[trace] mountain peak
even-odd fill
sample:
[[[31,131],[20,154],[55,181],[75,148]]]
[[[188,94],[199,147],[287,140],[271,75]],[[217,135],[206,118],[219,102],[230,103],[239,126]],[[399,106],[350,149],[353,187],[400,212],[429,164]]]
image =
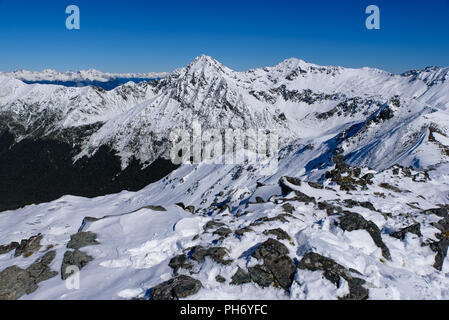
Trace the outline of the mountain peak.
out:
[[[225,67],[222,64],[210,56],[208,56],[204,54],[202,54],[194,59],[187,67],[190,69],[194,69],[194,70],[199,69],[203,69],[206,67],[210,67],[221,68]]]
[[[277,64],[276,67],[280,67],[289,69],[293,69],[299,67],[304,67],[302,68],[308,67],[313,65],[301,59],[295,58],[296,57],[292,57],[287,59],[286,59]]]
[[[195,58],[187,67],[178,70],[184,73],[192,75],[201,73],[207,75],[213,76],[212,75],[228,73],[232,72],[232,70],[228,68],[213,58],[204,54]]]

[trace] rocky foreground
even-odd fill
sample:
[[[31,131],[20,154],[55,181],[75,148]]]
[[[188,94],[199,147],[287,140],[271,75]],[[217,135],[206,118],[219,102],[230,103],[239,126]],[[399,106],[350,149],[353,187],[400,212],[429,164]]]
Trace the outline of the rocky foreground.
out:
[[[251,166],[237,168],[190,166],[183,166],[161,181],[137,193],[128,192],[92,199],[64,197],[54,202],[0,214],[0,299],[152,299],[156,300],[199,299],[449,299],[449,267],[446,256],[449,243],[448,186],[447,165],[423,171],[397,166],[382,172],[348,166],[338,155],[334,159],[335,166],[328,171],[320,182],[308,182],[298,178],[276,175],[262,182]],[[65,280],[70,279],[69,266],[79,268],[80,288],[76,291],[67,289]]]

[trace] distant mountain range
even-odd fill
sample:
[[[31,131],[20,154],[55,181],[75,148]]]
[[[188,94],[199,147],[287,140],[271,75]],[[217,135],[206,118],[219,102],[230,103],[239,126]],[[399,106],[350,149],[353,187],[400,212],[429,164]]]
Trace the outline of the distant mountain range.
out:
[[[2,75],[20,80],[28,84],[47,84],[60,85],[70,87],[74,87],[95,86],[100,87],[106,90],[110,90],[116,87],[124,84],[130,81],[138,83],[144,81],[148,81],[162,78],[168,75],[168,73],[106,73],[93,69],[83,70],[76,72],[71,71],[63,72],[58,72],[51,69],[47,69],[42,71],[35,71],[19,70],[12,72],[0,72],[0,75]]]

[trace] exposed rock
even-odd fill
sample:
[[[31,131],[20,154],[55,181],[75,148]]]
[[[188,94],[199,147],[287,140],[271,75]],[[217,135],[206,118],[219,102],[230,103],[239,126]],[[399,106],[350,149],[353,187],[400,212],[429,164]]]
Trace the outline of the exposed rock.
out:
[[[321,184],[314,182],[308,182],[308,185],[313,188],[316,189],[322,189],[320,190],[324,189],[324,186]]]
[[[364,175],[361,179],[362,180],[367,184],[373,184],[372,179],[374,179],[374,177],[375,177],[373,173],[368,173]]]
[[[391,255],[388,248],[383,241],[381,235],[381,231],[374,222],[365,220],[362,216],[356,213],[350,212],[345,212],[343,216],[340,219],[340,225],[343,230],[349,232],[357,230],[366,230],[370,235],[376,245],[381,248],[383,257],[388,260],[391,260]]]
[[[422,212],[427,215],[434,214],[440,217],[446,217],[448,214],[448,208],[446,207],[439,207],[441,208],[437,208],[429,209]]]
[[[218,228],[227,226],[223,223],[216,221],[213,220],[208,222],[207,223],[204,227],[204,230],[207,231],[210,229]]]
[[[284,229],[278,228],[276,229],[275,229],[264,231],[264,235],[272,235],[276,236],[277,240],[291,240],[291,238],[288,234],[288,233],[283,230]]]
[[[170,260],[169,265],[174,271],[174,275],[175,273],[176,275],[180,268],[181,269],[185,269],[189,270],[193,268],[193,265],[187,261],[189,260],[185,254],[181,254],[181,255],[176,256]]]
[[[0,246],[0,255],[8,253],[14,250],[19,247],[20,244],[17,242],[12,242],[9,244]]]
[[[268,287],[274,283],[274,280],[272,274],[263,266],[259,265],[257,266],[248,268],[250,279],[254,282],[263,288]]]
[[[255,222],[250,225],[255,226],[262,224],[266,222],[272,222],[279,221],[283,223],[287,223],[290,221],[286,219],[289,218],[294,218],[292,215],[288,214],[280,214],[276,216],[271,218],[265,217],[258,219]]]
[[[409,233],[411,233],[417,235],[418,237],[422,237],[420,226],[419,222],[415,224],[393,233],[391,236],[396,238],[402,240],[404,239],[406,234]]]
[[[264,264],[271,272],[278,284],[285,290],[289,290],[293,282],[296,270],[296,266],[292,259],[286,255],[281,257],[277,258],[271,260],[266,258],[264,260]]]
[[[343,155],[340,154],[333,157],[333,160],[336,168],[325,173],[325,178],[330,180],[336,183],[340,186],[341,190],[350,191],[357,190],[357,187],[360,186],[366,189],[366,185],[371,183],[370,177],[366,175],[360,179],[361,172],[361,168],[355,167],[351,167],[345,163]]]
[[[350,166],[344,162],[344,156],[341,154],[339,154],[335,156],[334,155],[333,159],[336,169],[343,171],[347,171],[350,170]]]
[[[232,230],[228,228],[222,227],[218,229],[212,234],[221,236],[223,237],[226,237],[233,232],[232,231]]]
[[[316,199],[313,197],[311,197],[299,191],[295,191],[295,197],[290,200],[293,200],[305,203],[307,204],[312,203],[316,204]]]
[[[11,266],[0,272],[0,300],[16,300],[26,294],[30,294],[34,292],[38,287],[34,280],[27,271],[22,269],[17,266]]]
[[[398,175],[401,173],[402,173],[404,177],[411,177],[412,175],[411,168],[404,168],[403,166],[396,164],[397,165],[393,166],[393,171],[392,169],[393,174],[397,176]]]
[[[191,214],[195,214],[196,208],[195,210],[195,206],[189,205],[191,206],[188,206],[184,209],[187,211],[191,213]]]
[[[449,232],[449,216],[445,216],[445,217],[437,222],[431,224],[434,226],[434,227],[441,231],[441,233],[446,234]]]
[[[95,233],[89,231],[87,232],[80,232],[71,236],[71,239],[67,245],[67,248],[75,249],[79,249],[88,246],[97,245],[100,243],[96,240],[97,236]]]
[[[291,214],[295,211],[295,207],[289,203],[286,203],[282,205],[282,207],[286,213]]]
[[[93,259],[92,257],[79,250],[74,250],[76,251],[66,251],[64,255],[61,267],[61,274],[62,280],[66,280],[68,278],[73,274],[71,273],[66,272],[68,267],[73,266],[77,267],[80,270],[86,266],[88,262],[92,261]]]
[[[20,245],[16,248],[14,257],[17,257],[23,254],[24,256],[28,256],[40,250],[41,246],[40,241],[41,241],[43,237],[40,233],[39,235],[31,237],[32,238],[26,239],[21,241]]]
[[[343,211],[342,207],[328,203],[328,202],[323,201],[318,203],[318,209],[321,210],[325,210],[326,212],[329,216],[339,214],[343,212]]]
[[[259,197],[256,197],[256,202],[257,204],[261,204],[265,202],[263,198]]]
[[[167,211],[164,207],[157,205],[159,206],[149,205],[145,207],[145,209],[149,209],[155,211],[163,212]]]
[[[270,238],[259,246],[257,248],[253,253],[252,256],[257,259],[259,260],[267,258],[271,260],[272,259],[280,257],[288,254],[289,252],[288,248],[285,245],[278,241]]]
[[[202,285],[200,281],[184,275],[181,275],[177,277],[168,281],[162,283],[153,288],[151,294],[153,300],[175,300],[188,297],[197,293],[201,289]]]
[[[387,190],[393,191],[399,193],[401,193],[406,192],[402,190],[397,187],[387,183],[380,183],[379,186],[380,187]]]
[[[195,213],[195,207],[193,206],[184,206],[186,205],[182,202],[177,203],[175,204],[180,207],[184,210],[189,212],[193,214]]]
[[[206,257],[210,257],[211,259],[220,264],[227,265],[231,264],[233,260],[225,260],[225,258],[228,254],[228,252],[226,248],[220,247],[215,247],[207,248],[207,249],[201,246],[197,246],[192,249],[190,253],[190,257],[194,260],[198,262],[203,262]]]
[[[179,203],[174,204],[180,207],[184,210],[186,209],[184,208],[186,208],[184,203],[183,202],[179,202]]]
[[[297,186],[301,186],[301,180],[297,178],[287,177],[282,177],[279,182],[282,192],[282,194],[286,195],[292,192],[293,191],[295,191],[295,188],[290,185]]]
[[[235,234],[238,236],[243,236],[245,233],[250,232],[254,232],[254,230],[249,227],[245,227],[240,229],[236,231],[235,230]]]
[[[444,261],[447,255],[447,253],[449,245],[449,239],[445,238],[444,237],[441,241],[431,244],[431,249],[436,252],[437,252],[435,259],[434,268],[440,271],[442,271]]]
[[[372,203],[367,201],[365,202],[353,201],[355,200],[349,199],[345,199],[344,202],[345,206],[349,208],[353,208],[353,207],[357,206],[361,207],[366,208],[372,211],[377,211],[373,204]]]
[[[0,272],[0,300],[16,300],[26,294],[29,294],[35,291],[38,287],[38,283],[54,277],[59,273],[51,270],[49,266],[56,256],[55,250],[47,253],[41,258],[35,261],[31,266],[24,270],[17,266],[11,266]]]
[[[58,272],[51,270],[49,266],[56,256],[56,251],[51,251],[46,253],[43,257],[35,262],[29,267],[26,270],[29,274],[31,278],[33,278],[36,284],[41,283],[39,282],[45,281],[54,277],[58,275]]]
[[[85,227],[91,222],[95,222],[101,220],[100,218],[89,217],[85,217],[82,222],[80,228],[79,227],[78,232],[82,232]]]
[[[314,271],[323,271],[323,276],[338,287],[340,287],[341,278],[345,279],[348,283],[349,289],[349,294],[341,299],[350,300],[364,300],[368,298],[368,289],[364,288],[365,281],[362,279],[356,278],[352,276],[350,271],[341,265],[330,259],[313,252],[306,253],[298,265],[299,269]]]
[[[274,279],[277,284],[285,290],[289,290],[294,278],[296,266],[292,260],[288,255],[289,252],[287,247],[278,241],[273,239],[269,239],[261,244],[252,254],[253,257],[264,262],[262,266],[257,266],[248,271],[252,280],[262,286],[268,285],[269,279]],[[266,275],[267,272],[269,276]]]
[[[251,282],[251,278],[250,278],[249,274],[239,267],[236,273],[232,276],[231,280],[231,285],[239,285],[249,283]]]
[[[225,283],[226,281],[226,279],[220,275],[217,275],[215,278],[216,281],[220,283]]]

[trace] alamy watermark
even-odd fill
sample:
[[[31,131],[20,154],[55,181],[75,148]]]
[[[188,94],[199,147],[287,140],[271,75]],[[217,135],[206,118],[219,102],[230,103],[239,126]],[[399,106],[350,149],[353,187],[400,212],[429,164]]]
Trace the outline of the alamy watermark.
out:
[[[365,13],[369,15],[366,20],[365,24],[367,29],[370,30],[379,30],[380,28],[380,10],[378,6],[374,5],[369,5],[366,9]]]
[[[244,130],[240,129],[212,129],[202,130],[201,124],[195,119],[192,124],[191,130],[183,129],[179,129],[173,130],[170,134],[170,139],[172,146],[170,153],[170,158],[173,163],[177,165],[184,164],[197,164],[202,163],[231,165],[240,164],[252,164],[260,166],[262,175],[270,175],[276,173],[278,166],[278,159],[279,137],[277,132],[263,129],[248,129]]]
[[[70,14],[69,15],[66,20],[66,28],[69,30],[79,30],[80,28],[80,10],[78,6],[74,5],[68,5],[66,9],[66,14]]]
[[[72,265],[71,266],[67,266],[65,270],[65,274],[69,276],[65,279],[65,285],[67,290],[80,290],[81,283],[80,282],[80,271],[79,267]]]
[[[380,8],[376,5],[370,5],[366,8],[365,13],[370,15],[366,18],[365,25],[368,30],[374,30],[372,29],[379,30],[380,28]],[[80,30],[80,8],[76,5],[69,5],[66,9],[66,14],[70,15],[66,19],[66,28],[69,30]]]

